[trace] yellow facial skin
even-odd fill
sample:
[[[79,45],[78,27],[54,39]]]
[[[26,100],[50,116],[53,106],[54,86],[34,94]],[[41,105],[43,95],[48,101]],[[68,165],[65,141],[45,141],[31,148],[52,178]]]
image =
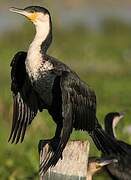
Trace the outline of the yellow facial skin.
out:
[[[39,13],[32,13],[27,16],[32,22],[35,22],[39,15]]]
[[[98,170],[102,168],[102,166],[98,164],[96,164],[96,169],[98,169]]]

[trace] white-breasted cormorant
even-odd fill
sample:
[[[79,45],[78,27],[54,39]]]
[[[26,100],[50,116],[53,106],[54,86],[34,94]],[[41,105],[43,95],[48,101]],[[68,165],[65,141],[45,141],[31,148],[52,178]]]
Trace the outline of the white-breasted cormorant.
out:
[[[100,173],[103,169],[104,171],[103,167],[113,163],[117,163],[118,162],[117,159],[106,157],[101,158],[95,157],[89,157],[88,162],[87,171],[87,175],[86,180],[92,180],[94,175],[97,173]]]
[[[30,45],[27,52],[18,52],[14,57],[11,63],[12,68],[11,73],[11,77],[12,81],[11,85],[11,89],[13,92],[13,119],[11,133],[9,139],[12,143],[18,143],[19,141],[23,141],[27,126],[31,124],[38,111],[42,111],[43,109],[47,109],[50,114],[57,125],[55,135],[50,141],[53,150],[52,150],[47,158],[41,165],[40,169],[44,174],[49,167],[55,165],[61,156],[73,129],[74,128],[77,130],[83,130],[87,131],[92,138],[98,149],[102,151],[107,153],[111,152],[118,153],[126,153],[117,143],[114,139],[109,137],[107,133],[103,130],[97,120],[96,115],[96,97],[94,91],[78,77],[78,75],[67,66],[53,57],[47,55],[47,51],[52,41],[52,25],[51,18],[50,14],[48,10],[42,7],[36,6],[31,6],[24,9],[12,8],[10,10],[17,13],[25,16],[32,21],[36,28],[36,34],[34,39]],[[41,150],[43,145],[44,140],[41,140],[39,144],[39,150]]]
[[[131,151],[131,145],[127,143],[123,142],[125,141],[119,140],[117,139],[115,129],[117,125],[120,121],[120,120],[124,118],[125,113],[121,112],[110,112],[112,113],[108,113],[105,117],[105,129],[108,134],[112,137],[118,140],[116,141],[120,143],[118,144],[122,144],[120,145],[127,149],[127,151]]]
[[[112,138],[116,139],[118,143],[119,143],[121,147],[126,150],[127,154],[126,156],[120,155],[122,154],[117,155],[109,154],[111,156],[113,155],[118,161],[118,163],[113,163],[105,167],[106,170],[112,179],[117,180],[130,180],[131,178],[131,145],[128,144],[120,140],[117,140],[116,137],[115,128],[118,122],[124,117],[124,113],[114,112],[110,112],[112,113],[108,113],[105,117],[105,130]],[[107,155],[105,154],[101,155],[103,156]]]

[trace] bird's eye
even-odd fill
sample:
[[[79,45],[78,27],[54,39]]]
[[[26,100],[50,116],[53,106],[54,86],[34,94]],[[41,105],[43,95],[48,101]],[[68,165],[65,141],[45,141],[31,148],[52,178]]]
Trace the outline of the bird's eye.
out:
[[[25,7],[25,11],[29,12],[30,13],[34,13],[35,11],[35,10],[27,7],[26,9]]]
[[[30,13],[34,13],[35,11],[34,10],[30,10]]]
[[[29,9],[26,10],[30,13],[34,13],[34,10],[32,9],[27,10]]]

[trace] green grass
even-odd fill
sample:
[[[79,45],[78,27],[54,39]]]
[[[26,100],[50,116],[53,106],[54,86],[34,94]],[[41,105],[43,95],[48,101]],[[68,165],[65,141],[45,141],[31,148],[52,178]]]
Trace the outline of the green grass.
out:
[[[105,114],[111,111],[126,111],[126,118],[119,124],[118,137],[130,143],[131,143],[131,137],[127,134],[123,134],[123,129],[130,124],[131,110],[131,69],[131,27],[116,21],[109,20],[103,23],[103,27],[101,32],[92,32],[88,29],[83,28],[79,26],[76,26],[72,29],[65,31],[62,29],[56,29],[54,32],[54,40],[48,54],[50,54],[64,62],[74,69],[84,81],[91,85],[95,90],[97,97],[97,116],[102,125]],[[27,131],[25,139],[22,144],[12,145],[7,142],[11,126],[12,108],[12,98],[10,90],[10,61],[15,53],[20,50],[26,50],[33,36],[32,30],[32,26],[25,24],[22,29],[17,32],[10,32],[0,39],[0,47],[1,51],[0,56],[0,82],[1,86],[0,91],[0,161],[2,165],[0,167],[0,179],[7,179],[11,180],[20,179],[25,179],[38,170],[39,160],[37,149],[37,145],[40,139],[49,138],[53,136],[55,129],[55,125],[49,116],[47,112],[40,113],[34,121]],[[85,132],[73,132],[71,139],[86,139],[90,137]],[[100,155],[92,142],[91,144],[91,155]]]

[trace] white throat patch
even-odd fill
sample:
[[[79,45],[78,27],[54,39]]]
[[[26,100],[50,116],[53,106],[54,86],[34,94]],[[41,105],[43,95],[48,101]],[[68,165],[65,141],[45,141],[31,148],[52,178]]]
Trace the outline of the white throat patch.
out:
[[[115,117],[113,121],[113,131],[115,138],[116,136],[115,128],[118,123],[120,119],[119,117]]]
[[[42,64],[43,59],[42,58],[42,54],[40,53],[41,47],[42,42],[46,39],[48,34],[50,30],[50,27],[49,16],[45,15],[45,17],[43,14],[43,20],[42,18],[42,14],[40,18],[41,19],[39,19],[35,22],[36,30],[36,34],[34,39],[32,43],[30,44],[29,49],[27,55],[26,64],[26,68],[29,75],[30,76],[34,76],[32,77],[37,78],[37,73],[40,68]]]

